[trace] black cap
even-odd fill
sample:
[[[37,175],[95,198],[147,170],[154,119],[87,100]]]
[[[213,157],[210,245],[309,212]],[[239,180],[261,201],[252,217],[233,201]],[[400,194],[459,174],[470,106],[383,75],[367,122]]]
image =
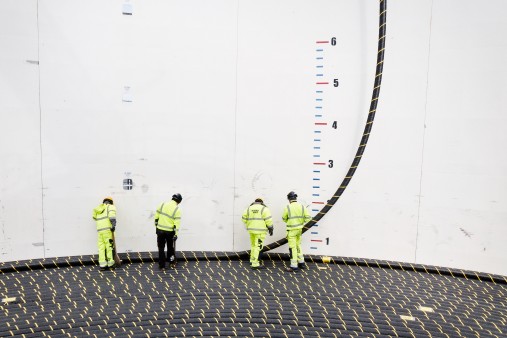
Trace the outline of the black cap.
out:
[[[182,199],[182,195],[178,193],[177,193],[172,196],[172,200],[176,201],[177,203],[181,203]]]
[[[288,193],[287,196],[288,200],[296,200],[298,196],[297,195],[294,191],[292,191]]]

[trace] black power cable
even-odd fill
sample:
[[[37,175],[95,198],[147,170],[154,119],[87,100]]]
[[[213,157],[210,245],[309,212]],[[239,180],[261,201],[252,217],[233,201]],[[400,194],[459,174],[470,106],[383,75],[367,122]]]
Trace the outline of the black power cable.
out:
[[[372,127],[374,119],[381,87],[382,75],[384,60],[386,29],[386,12],[387,0],[380,0],[379,17],[379,34],[376,71],[374,85],[369,112],[363,134],[355,156],[345,177],[333,196],[327,203],[309,222],[304,225],[303,232],[304,233],[319,221],[331,209],[341,196],[350,182],[359,164],[367,144]],[[275,249],[287,243],[287,239],[284,238],[263,247],[263,252]]]

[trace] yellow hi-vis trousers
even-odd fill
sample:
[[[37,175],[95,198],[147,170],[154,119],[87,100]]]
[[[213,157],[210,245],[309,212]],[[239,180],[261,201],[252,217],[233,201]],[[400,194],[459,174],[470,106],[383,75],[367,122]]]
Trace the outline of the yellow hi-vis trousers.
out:
[[[287,230],[287,235],[288,245],[291,252],[291,262],[290,264],[291,268],[298,268],[298,263],[304,263],[304,258],[301,246],[302,233],[302,229]]]
[[[259,267],[260,265],[259,259],[260,251],[262,250],[264,241],[266,236],[266,233],[254,233],[250,232],[250,240],[251,244],[250,259],[251,267]]]
[[[113,248],[113,243],[112,232],[109,230],[104,230],[99,232],[98,233],[98,240],[97,245],[98,243],[99,260],[99,264],[101,268],[108,266],[110,267],[114,265]]]

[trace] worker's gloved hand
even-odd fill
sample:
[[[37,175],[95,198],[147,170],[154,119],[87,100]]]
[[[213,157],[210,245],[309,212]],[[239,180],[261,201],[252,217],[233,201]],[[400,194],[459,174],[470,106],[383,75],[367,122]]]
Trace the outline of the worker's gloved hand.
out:
[[[273,236],[273,229],[274,231],[273,227],[269,228],[268,227],[269,235],[272,236]]]
[[[115,226],[112,226],[111,229],[112,232],[115,232]]]
[[[179,239],[178,238],[177,234],[175,234],[173,238],[175,240]]]

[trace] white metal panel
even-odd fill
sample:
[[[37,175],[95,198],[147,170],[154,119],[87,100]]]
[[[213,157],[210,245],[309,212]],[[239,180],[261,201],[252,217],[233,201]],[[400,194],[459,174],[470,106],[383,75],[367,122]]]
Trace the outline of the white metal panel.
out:
[[[369,141],[358,169],[348,188],[336,205],[323,220],[333,226],[334,232],[329,233],[330,247],[325,249],[325,253],[346,256],[393,260],[413,262],[415,258],[421,169],[426,92],[426,86],[431,10],[431,3],[426,1],[410,2],[390,1],[388,5],[386,50],[379,104]],[[371,87],[364,99],[369,103]],[[370,75],[369,84],[370,88],[374,80]]]
[[[40,140],[38,76],[37,33],[37,1],[20,1],[8,0],[0,2],[0,85],[0,228],[0,260],[25,259],[44,256],[43,248],[44,234],[42,215],[42,190],[40,162]]]
[[[507,43],[505,36],[507,29],[507,4],[502,1],[490,1],[481,3],[479,7],[473,2],[449,1],[434,3],[432,23],[431,54],[429,68],[428,111],[426,124],[422,186],[420,235],[417,256],[420,262],[507,274],[504,243],[507,236],[507,200],[505,196],[507,189],[507,153],[504,148],[507,143],[507,135],[504,127],[507,120],[507,112],[503,98],[507,88],[507,65]]]
[[[177,192],[183,195],[183,217],[179,248],[183,250],[232,250],[232,213],[236,35],[236,3],[226,1],[210,3],[203,1],[181,4],[163,1],[133,4],[133,16],[122,16],[120,3],[103,4],[99,1],[69,4],[65,1],[45,2],[41,11],[45,19],[41,21],[43,48],[41,57],[45,62],[42,74],[42,87],[46,89],[43,104],[43,161],[48,190],[46,208],[48,235],[47,252],[53,256],[96,252],[94,224],[91,218],[91,210],[106,195],[113,195],[118,208],[118,224],[117,237],[119,250],[154,250],[156,246],[153,216],[156,207]],[[133,180],[134,188],[130,191],[123,190],[122,182],[126,177]],[[122,102],[125,85],[130,87],[132,102]]]

